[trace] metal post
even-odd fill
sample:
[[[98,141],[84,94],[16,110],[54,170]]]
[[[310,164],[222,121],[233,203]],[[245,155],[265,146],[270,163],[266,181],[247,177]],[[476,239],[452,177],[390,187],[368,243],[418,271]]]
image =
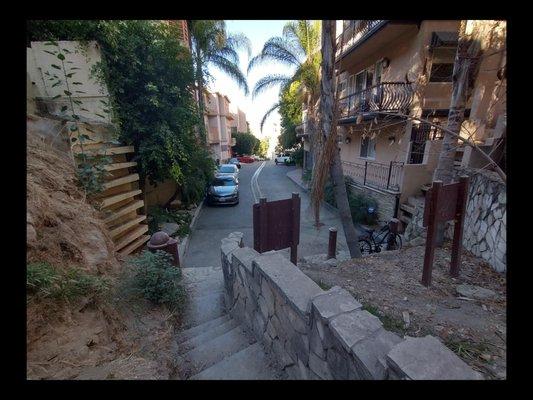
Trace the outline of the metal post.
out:
[[[300,198],[298,193],[294,192],[292,194],[292,205],[291,209],[292,219],[292,237],[290,255],[290,261],[295,265],[297,265],[297,249],[299,241],[300,219]]]
[[[469,180],[468,176],[461,176],[459,180],[459,190],[457,198],[456,219],[455,217],[454,234],[452,248],[450,271],[450,275],[453,277],[459,277],[461,254],[464,219],[467,199],[468,197],[468,186]]]
[[[429,216],[428,221],[425,253],[424,260],[422,279],[421,283],[428,288],[431,285],[432,271],[434,256],[434,252],[436,244],[437,214],[437,207],[439,199],[439,194],[442,187],[442,181],[434,181],[430,192],[431,196],[428,203],[429,207],[428,213]]]
[[[364,186],[366,185],[367,169],[368,161],[365,161],[365,165],[364,180],[363,184]]]
[[[268,241],[267,210],[267,200],[265,197],[261,197],[259,203],[259,243],[260,253],[266,251]]]
[[[337,236],[337,229],[333,227],[330,227],[329,230],[328,254],[327,259],[336,258],[336,254]]]
[[[387,187],[387,189],[389,189],[391,174],[393,162],[391,160],[390,162],[388,174]]]
[[[398,231],[399,220],[395,218],[392,218],[389,222],[389,230],[391,234],[389,234],[386,247],[387,250],[396,250],[395,242],[395,238]]]

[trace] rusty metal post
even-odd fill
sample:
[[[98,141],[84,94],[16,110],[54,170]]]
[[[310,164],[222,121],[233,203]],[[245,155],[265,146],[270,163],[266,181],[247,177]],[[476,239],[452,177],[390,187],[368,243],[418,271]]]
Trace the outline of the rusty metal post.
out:
[[[451,257],[450,274],[453,277],[459,277],[460,268],[461,252],[464,223],[465,212],[468,195],[469,177],[467,176],[461,176],[459,180],[459,190],[457,198],[457,202],[456,215],[454,227],[454,232]]]
[[[433,262],[436,243],[437,215],[437,206],[438,204],[440,191],[442,187],[442,181],[434,181],[430,193],[430,198],[425,207],[429,206],[429,210],[425,210],[428,214],[428,219],[426,243],[422,278],[421,283],[428,288],[431,284]]]
[[[300,219],[300,198],[298,193],[294,192],[292,194],[292,204],[291,208],[292,220],[292,240],[290,254],[290,261],[295,265],[297,265],[297,248],[299,241]]]
[[[158,231],[152,235],[147,245],[150,251],[153,252],[160,250],[164,251],[172,255],[173,259],[173,265],[180,268],[180,264],[178,248],[178,240],[171,238],[166,232],[162,231]]]
[[[327,259],[336,258],[337,235],[337,229],[333,227],[330,227],[329,230],[328,254]]]
[[[396,234],[398,233],[399,220],[395,218],[392,218],[389,222],[389,229],[390,233],[388,236],[387,245],[386,249],[389,250],[396,250],[395,241]]]
[[[261,253],[266,251],[268,241],[267,210],[267,200],[265,197],[261,197],[259,204],[259,235],[260,239],[259,242],[259,246],[260,250],[257,250]]]

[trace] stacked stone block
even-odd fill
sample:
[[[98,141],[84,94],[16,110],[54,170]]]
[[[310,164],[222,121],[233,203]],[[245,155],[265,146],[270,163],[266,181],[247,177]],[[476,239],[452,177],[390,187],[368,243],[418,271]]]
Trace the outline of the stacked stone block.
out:
[[[325,291],[278,252],[257,253],[254,249],[242,247],[242,235],[235,233],[222,240],[221,254],[226,293],[226,304],[231,315],[247,327],[275,358],[288,376],[295,379],[424,379],[424,374],[409,369],[404,371],[409,365],[409,352],[396,348],[405,341],[394,333],[386,331],[378,318],[364,310],[348,291],[338,287]],[[422,355],[415,356],[433,363],[441,379],[452,379],[448,371],[452,370],[463,379],[475,379],[480,377],[434,337],[435,343],[424,348]],[[447,364],[438,369],[440,361],[435,356],[445,359]],[[395,349],[394,358],[390,359],[391,351]],[[427,338],[411,338],[416,342]]]

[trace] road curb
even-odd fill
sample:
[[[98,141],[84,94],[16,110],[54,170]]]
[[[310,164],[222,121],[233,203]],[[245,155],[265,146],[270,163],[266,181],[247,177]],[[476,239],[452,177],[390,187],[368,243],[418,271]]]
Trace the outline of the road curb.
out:
[[[178,245],[178,253],[180,261],[180,264],[182,264],[189,246],[190,241],[189,238],[195,226],[198,219],[198,217],[200,213],[203,208],[204,204],[203,200],[202,200],[199,205],[196,209],[190,224],[189,223],[189,227],[191,231],[191,233],[186,236]]]

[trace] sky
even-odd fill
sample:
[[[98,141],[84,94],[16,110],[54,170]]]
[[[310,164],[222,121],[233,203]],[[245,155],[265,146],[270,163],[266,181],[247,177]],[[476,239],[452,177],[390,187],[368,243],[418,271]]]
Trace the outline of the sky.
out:
[[[257,138],[270,137],[270,148],[276,145],[280,127],[280,115],[276,112],[272,113],[266,121],[262,133],[260,129],[260,121],[268,109],[278,100],[279,86],[268,89],[253,100],[251,93],[256,82],[268,73],[276,73],[291,74],[293,69],[274,63],[255,67],[247,77],[250,92],[248,96],[225,74],[214,67],[210,71],[214,79],[209,85],[210,91],[217,91],[228,96],[231,102],[230,107],[234,109],[238,107],[245,112],[252,132]],[[251,43],[251,57],[259,54],[264,44],[270,37],[281,36],[283,27],[287,21],[283,20],[226,20],[226,26],[228,33],[241,33],[247,36]],[[239,53],[240,69],[246,74],[249,59],[246,51],[242,50]]]

